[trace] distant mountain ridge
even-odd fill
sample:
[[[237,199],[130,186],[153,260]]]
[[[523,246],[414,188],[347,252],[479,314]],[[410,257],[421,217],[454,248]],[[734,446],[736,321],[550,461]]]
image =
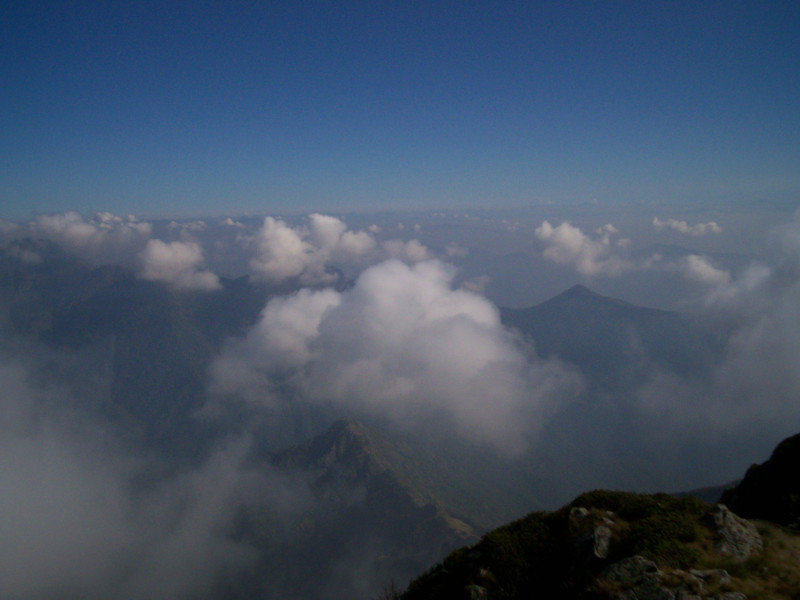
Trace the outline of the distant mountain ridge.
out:
[[[504,324],[518,330],[532,341],[538,354],[545,357],[554,356],[576,365],[595,382],[604,387],[613,387],[631,382],[641,376],[641,370],[652,363],[661,364],[680,374],[698,372],[709,367],[719,349],[719,342],[702,324],[687,316],[676,312],[637,306],[621,300],[600,295],[581,285],[575,285],[564,292],[540,304],[524,309],[501,308],[501,318]]]
[[[268,530],[262,530],[257,514],[243,524],[254,545],[270,549],[263,561],[263,568],[271,570],[270,589],[281,589],[297,597],[341,599],[352,598],[356,587],[350,575],[337,570],[338,561],[345,560],[370,568],[363,585],[367,587],[370,580],[373,587],[391,579],[404,580],[459,545],[477,541],[479,532],[470,524],[452,515],[429,491],[403,451],[379,433],[351,418],[335,422],[325,431],[305,442],[267,456],[268,464],[287,477],[306,482],[314,497],[314,509],[295,524],[295,538],[303,543],[274,546]],[[279,598],[263,588],[264,580],[256,578],[251,583],[247,593],[260,597]]]

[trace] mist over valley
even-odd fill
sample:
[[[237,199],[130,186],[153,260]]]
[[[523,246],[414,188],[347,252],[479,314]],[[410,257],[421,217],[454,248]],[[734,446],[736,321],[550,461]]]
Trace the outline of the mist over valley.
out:
[[[765,232],[758,254],[724,250],[726,231],[741,224],[642,218],[634,227],[599,223],[592,230],[555,218],[396,213],[351,227],[364,217],[305,216],[154,222],[116,215],[65,213],[38,216],[27,222],[3,221],[0,264],[2,504],[0,590],[6,598],[370,598],[393,581],[401,585],[458,546],[476,542],[484,531],[534,510],[554,509],[591,488],[678,492],[732,481],[800,426],[798,414],[798,219],[792,216]],[[608,293],[647,285],[655,277],[675,291],[646,307]],[[522,307],[497,304],[515,283],[552,290],[544,300]]]

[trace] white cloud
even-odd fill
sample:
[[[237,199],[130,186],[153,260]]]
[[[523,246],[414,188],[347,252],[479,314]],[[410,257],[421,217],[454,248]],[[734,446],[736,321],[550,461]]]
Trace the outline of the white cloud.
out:
[[[432,257],[428,249],[416,239],[406,241],[396,239],[386,241],[381,245],[388,256],[407,262],[413,263],[428,260]]]
[[[91,218],[86,219],[76,211],[57,214],[47,214],[39,215],[27,225],[31,235],[51,240],[87,260],[96,264],[117,262],[128,263],[141,249],[152,234],[152,224],[139,221],[132,215],[122,217],[106,212],[95,213]]]
[[[685,221],[680,221],[672,218],[662,221],[658,217],[654,217],[652,222],[655,229],[671,229],[685,235],[697,236],[701,236],[709,234],[718,234],[722,232],[722,228],[715,222],[701,223],[690,225]]]
[[[602,274],[616,276],[633,266],[629,262],[612,252],[611,236],[618,234],[617,230],[611,223],[596,231],[599,237],[592,238],[582,232],[580,228],[576,227],[565,221],[554,228],[548,221],[544,221],[535,231],[535,236],[545,244],[543,255],[557,264],[574,267],[581,274],[591,276]]]
[[[156,239],[151,239],[147,244],[141,255],[142,268],[140,276],[147,280],[163,282],[177,289],[186,291],[195,290],[212,291],[220,288],[219,278],[213,273],[202,268],[204,262],[202,250],[198,244],[191,242],[176,242],[166,243]]]
[[[451,289],[453,270],[432,260],[411,266],[392,260],[370,268],[360,275],[354,288],[341,294],[332,291],[308,292],[269,302],[258,325],[243,340],[231,342],[213,370],[218,391],[243,392],[254,382],[253,372],[262,377],[274,369],[295,364],[290,380],[296,392],[312,402],[334,402],[346,409],[370,412],[409,427],[424,427],[443,420],[463,435],[509,450],[518,450],[580,386],[574,374],[555,362],[531,359],[515,336],[501,326],[497,309],[483,297],[467,291]]]
[[[331,282],[334,276],[326,272],[326,266],[333,260],[353,260],[371,251],[377,245],[371,234],[363,231],[355,232],[348,230],[346,224],[337,218],[316,213],[309,216],[309,225],[296,228],[289,227],[283,220],[270,217],[266,218],[262,227],[252,241],[256,248],[256,255],[249,264],[257,277],[265,280],[278,281],[299,276],[303,283],[320,283]]]
[[[167,226],[168,229],[179,230],[185,230],[193,232],[203,232],[208,229],[208,225],[204,221],[200,220],[196,220],[189,222],[183,222],[179,223],[175,221],[171,221]]]
[[[727,285],[731,281],[731,276],[729,271],[716,268],[707,258],[699,255],[692,254],[683,258],[680,262],[680,268],[685,276],[694,281],[708,285],[719,286]]]
[[[326,312],[340,304],[341,296],[333,290],[312,291],[303,288],[295,295],[277,298],[270,301],[262,312],[259,321],[243,339],[229,342],[221,355],[211,368],[214,392],[223,393],[237,393],[251,400],[258,400],[269,393],[272,378],[288,371],[302,367],[312,359],[310,344],[319,336],[319,325]]]
[[[800,239],[800,221],[796,220],[774,232],[775,255],[771,257],[772,264],[754,262],[735,276],[715,268],[700,257],[689,257],[685,264],[699,279],[716,286],[706,295],[705,321],[724,323],[727,336],[723,353],[707,377],[689,379],[659,372],[638,392],[643,412],[663,425],[672,424],[670,431],[682,431],[681,435],[734,436],[770,434],[773,441],[795,432],[800,426],[800,337],[800,271],[800,247],[790,240]]]
[[[304,235],[285,224],[282,220],[271,217],[266,217],[263,226],[256,235],[257,255],[251,260],[250,264],[256,275],[268,280],[280,280],[292,277],[296,277],[303,273],[314,260],[314,250],[310,243],[304,240]]]

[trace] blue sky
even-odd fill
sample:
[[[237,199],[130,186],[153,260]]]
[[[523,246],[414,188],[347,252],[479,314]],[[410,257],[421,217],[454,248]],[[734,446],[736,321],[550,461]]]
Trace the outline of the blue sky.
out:
[[[6,2],[0,10],[0,217],[27,218],[35,211],[98,210],[154,216],[258,212],[445,207],[522,206],[538,203],[604,202],[723,205],[727,202],[793,202],[800,189],[800,4],[793,2],[305,2],[288,5],[250,2],[139,2]]]

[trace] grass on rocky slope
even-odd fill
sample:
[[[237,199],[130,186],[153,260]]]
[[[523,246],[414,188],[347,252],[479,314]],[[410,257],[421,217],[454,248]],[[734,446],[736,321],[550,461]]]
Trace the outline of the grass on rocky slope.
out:
[[[500,600],[532,597],[601,598],[603,590],[595,586],[595,578],[608,564],[636,554],[656,562],[666,582],[681,583],[682,578],[689,580],[688,569],[726,569],[732,577],[729,586],[712,582],[700,592],[701,597],[727,589],[745,593],[750,600],[773,599],[800,599],[800,534],[768,523],[757,523],[765,543],[763,551],[743,562],[737,563],[714,552],[713,533],[704,519],[711,506],[693,498],[676,498],[665,494],[645,495],[621,492],[596,491],[584,494],[559,511],[535,513],[486,534],[478,544],[454,551],[441,563],[413,581],[401,597],[405,600],[469,598],[469,586],[479,586],[487,591],[489,598]],[[611,531],[610,551],[607,560],[595,559],[586,548],[586,537],[600,524],[606,524]],[[589,509],[578,519],[573,509],[579,507]]]
[[[713,556],[707,557],[707,562],[715,568],[724,568],[731,574],[733,582],[732,587],[748,596],[748,600],[800,600],[800,532],[792,530],[764,521],[754,521],[764,541],[764,549],[762,553],[743,562],[739,563]]]

